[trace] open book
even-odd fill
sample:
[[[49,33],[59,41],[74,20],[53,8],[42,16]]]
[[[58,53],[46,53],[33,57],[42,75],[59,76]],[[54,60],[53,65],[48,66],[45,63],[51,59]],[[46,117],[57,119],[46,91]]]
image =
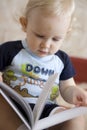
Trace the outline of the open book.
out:
[[[76,117],[81,115],[87,113],[87,107],[75,107],[70,109],[66,109],[65,111],[52,115],[52,114],[47,117],[46,117],[42,119],[40,119],[41,114],[43,110],[44,106],[46,102],[46,100],[55,81],[57,76],[57,74],[50,76],[44,87],[44,88],[36,103],[34,108],[32,112],[32,110],[28,102],[25,101],[24,98],[20,95],[7,85],[2,82],[0,82],[0,93],[3,97],[8,103],[16,113],[22,121],[23,122],[27,129],[28,130],[41,130],[55,125],[65,121],[68,120],[69,120]],[[21,107],[23,111],[20,111],[22,110],[18,108],[18,106],[22,106]],[[22,113],[24,110],[25,114]],[[17,105],[15,104],[19,104],[18,105]]]

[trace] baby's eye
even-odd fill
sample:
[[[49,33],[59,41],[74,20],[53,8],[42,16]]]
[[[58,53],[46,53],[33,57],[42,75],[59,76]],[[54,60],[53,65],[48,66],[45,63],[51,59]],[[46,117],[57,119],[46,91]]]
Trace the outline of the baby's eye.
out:
[[[36,34],[36,36],[40,38],[44,38],[44,36],[42,35]]]
[[[57,38],[52,38],[53,41],[59,41],[61,39]]]

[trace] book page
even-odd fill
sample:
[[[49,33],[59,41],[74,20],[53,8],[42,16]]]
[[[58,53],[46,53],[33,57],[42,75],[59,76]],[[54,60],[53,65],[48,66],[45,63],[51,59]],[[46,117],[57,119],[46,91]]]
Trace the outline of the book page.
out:
[[[80,116],[84,114],[87,114],[87,107],[74,107],[70,109],[67,109],[64,111],[57,113],[53,115],[51,115],[45,118],[38,120],[35,125],[33,129],[34,130],[39,130],[48,128],[55,125],[59,124],[63,122],[74,118]]]
[[[33,114],[31,108],[28,103],[27,104],[21,95],[20,95],[15,91],[7,85],[5,83],[1,82],[0,83],[0,87],[3,92],[4,93],[5,93],[9,96],[6,97],[10,96],[12,99],[16,100],[14,101],[16,102],[21,105],[21,106],[26,113],[26,114],[28,118],[28,123],[30,123],[31,128],[34,124]],[[6,94],[4,94],[4,95],[5,95]],[[9,100],[10,100],[10,99],[9,98]]]
[[[42,91],[42,92],[39,97],[33,111],[34,118],[35,122],[38,120],[41,114],[43,109],[46,102],[46,100],[51,90],[56,79],[58,75],[57,73],[49,77]]]

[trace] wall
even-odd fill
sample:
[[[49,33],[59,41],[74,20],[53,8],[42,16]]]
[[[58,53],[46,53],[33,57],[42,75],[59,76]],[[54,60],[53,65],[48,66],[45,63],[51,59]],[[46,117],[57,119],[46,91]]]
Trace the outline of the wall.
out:
[[[72,22],[72,28],[70,36],[69,34],[68,37],[62,48],[63,49],[68,53],[71,55],[79,57],[87,58],[87,0],[76,0],[76,6],[75,15]]]

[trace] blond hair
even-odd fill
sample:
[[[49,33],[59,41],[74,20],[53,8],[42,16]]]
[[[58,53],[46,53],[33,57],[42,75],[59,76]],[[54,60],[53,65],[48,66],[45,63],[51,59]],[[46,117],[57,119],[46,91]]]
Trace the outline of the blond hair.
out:
[[[56,14],[57,15],[66,14],[66,13],[71,16],[73,14],[75,6],[74,0],[29,0],[27,4],[25,12],[25,16],[28,17],[31,11],[35,9],[35,8],[39,8],[43,10],[42,11],[47,13],[50,14]]]

